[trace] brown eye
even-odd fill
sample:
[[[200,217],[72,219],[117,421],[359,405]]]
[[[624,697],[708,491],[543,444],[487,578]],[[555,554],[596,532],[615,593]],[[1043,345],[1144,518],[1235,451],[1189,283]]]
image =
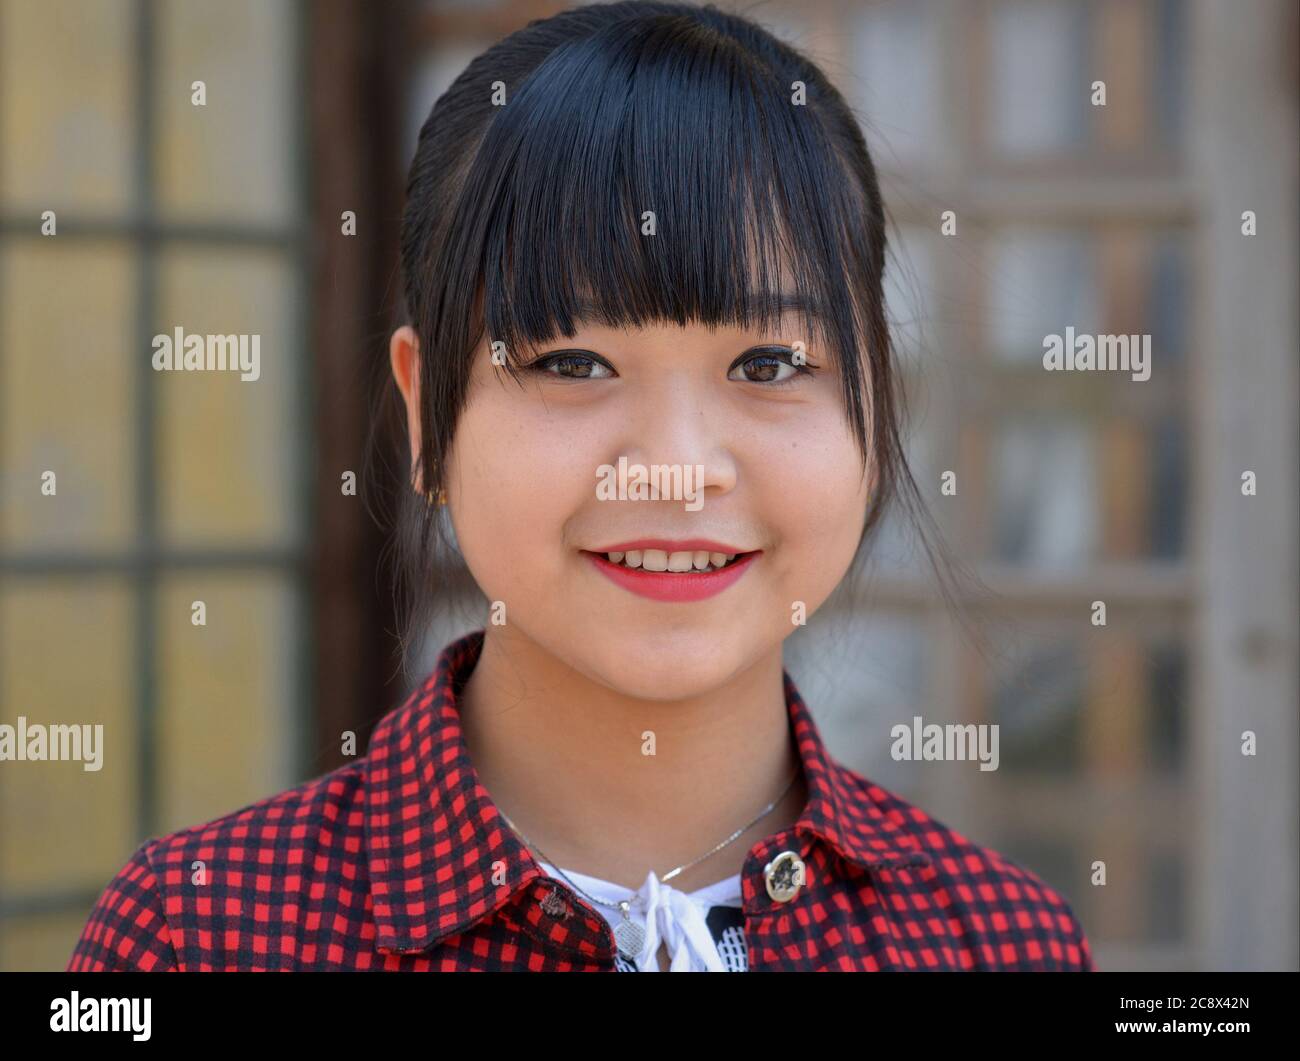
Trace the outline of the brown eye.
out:
[[[811,375],[808,364],[798,365],[793,362],[794,350],[782,347],[773,347],[760,352],[750,352],[734,365],[728,375],[728,379],[765,384],[779,385],[791,382],[801,375]],[[744,374],[738,377],[734,374],[738,370]]]
[[[786,367],[783,362],[771,357],[760,357],[748,360],[742,367],[745,377],[751,382],[773,382],[785,378],[779,375],[781,368]]]
[[[567,356],[551,361],[548,367],[553,368],[561,375],[572,378],[590,378],[595,363],[587,359],[576,357]]]
[[[611,367],[594,357],[574,352],[548,354],[530,363],[527,368],[532,371],[572,380],[610,378],[614,375]]]

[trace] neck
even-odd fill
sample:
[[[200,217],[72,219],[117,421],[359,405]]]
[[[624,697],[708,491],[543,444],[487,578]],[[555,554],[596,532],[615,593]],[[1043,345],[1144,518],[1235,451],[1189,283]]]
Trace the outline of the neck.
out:
[[[525,838],[535,859],[636,889],[652,870],[658,877],[701,856],[756,817],[797,778],[775,807],[725,847],[674,877],[669,886],[688,892],[739,872],[754,843],[795,823],[807,798],[784,695],[780,647],[717,688],[684,700],[654,701],[624,696],[583,676],[531,640],[489,624],[480,657],[459,699],[464,736],[475,770],[497,806]]]

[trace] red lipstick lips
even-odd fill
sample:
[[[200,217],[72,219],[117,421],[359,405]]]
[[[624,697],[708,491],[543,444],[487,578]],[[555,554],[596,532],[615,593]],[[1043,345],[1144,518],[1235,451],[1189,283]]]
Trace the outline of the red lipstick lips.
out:
[[[743,552],[734,546],[708,539],[667,540],[646,538],[627,541],[603,547],[599,552],[582,551],[601,573],[620,586],[640,596],[659,601],[680,603],[700,601],[719,594],[738,580],[761,554],[761,550]],[[643,551],[648,549],[660,550],[667,553],[703,551],[737,556],[733,562],[720,570],[681,572],[655,572],[631,568],[609,561],[605,554],[611,552]]]

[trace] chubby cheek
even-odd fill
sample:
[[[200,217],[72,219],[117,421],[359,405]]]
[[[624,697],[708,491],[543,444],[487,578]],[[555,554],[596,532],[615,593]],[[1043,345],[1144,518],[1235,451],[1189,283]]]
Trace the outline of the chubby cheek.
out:
[[[756,467],[747,462],[741,471],[751,490],[755,507],[769,527],[774,548],[764,560],[767,564],[765,583],[784,636],[791,632],[794,602],[802,602],[809,617],[824,603],[848,571],[858,546],[869,499],[858,450],[847,426],[842,431],[826,427],[834,419],[829,410],[819,419],[816,431],[783,431],[764,446]]]
[[[505,601],[508,622],[563,605],[555,598],[564,576],[566,520],[581,508],[588,492],[594,492],[594,475],[583,477],[583,446],[579,439],[524,403],[497,396],[497,387],[485,387],[465,406],[449,458],[449,498],[458,545],[476,582],[491,601]]]

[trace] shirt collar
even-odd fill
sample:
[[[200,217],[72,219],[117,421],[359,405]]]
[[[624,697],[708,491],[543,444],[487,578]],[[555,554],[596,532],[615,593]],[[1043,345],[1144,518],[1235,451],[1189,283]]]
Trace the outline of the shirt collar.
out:
[[[443,937],[458,934],[507,903],[543,871],[507,825],[471,763],[460,723],[458,697],[479,658],[485,634],[481,628],[450,643],[440,654],[431,673],[402,706],[386,715],[375,728],[364,763],[366,855],[379,950],[397,952],[422,951]],[[783,671],[785,698],[808,790],[808,800],[793,830],[819,839],[847,862],[869,870],[929,864],[902,813],[885,809],[879,801],[881,790],[839,764],[827,753],[812,717],[788,672]]]

